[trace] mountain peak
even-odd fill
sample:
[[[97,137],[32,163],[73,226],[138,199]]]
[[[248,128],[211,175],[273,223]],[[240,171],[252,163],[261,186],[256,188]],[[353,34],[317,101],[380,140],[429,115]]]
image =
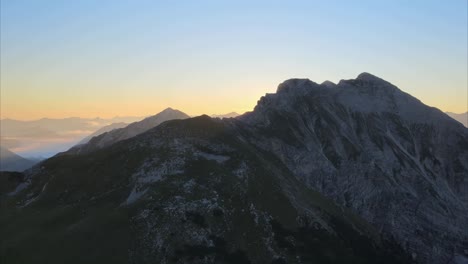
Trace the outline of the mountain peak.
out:
[[[340,85],[345,84],[350,84],[353,86],[360,87],[360,88],[364,87],[368,89],[369,90],[379,90],[382,92],[389,92],[397,90],[399,91],[399,90],[396,86],[385,80],[369,73],[365,72],[364,72],[360,74],[354,79],[342,80],[337,84]]]
[[[289,79],[279,84],[276,92],[278,93],[281,92],[287,92],[293,89],[295,90],[299,87],[308,87],[313,85],[317,85],[317,84],[309,79],[303,78],[291,78],[293,79]]]
[[[328,80],[327,80],[323,82],[322,81],[321,86],[329,87],[332,88],[330,87],[335,87],[336,85],[336,84]]]
[[[166,108],[159,113],[167,112],[171,112],[175,110],[174,109],[170,107],[168,107]]]
[[[162,116],[173,115],[182,116],[186,116],[186,118],[190,117],[181,111],[170,107],[168,107],[165,109],[153,116],[147,118],[153,118]]]
[[[301,86],[306,83],[308,82],[312,82],[308,79],[305,79],[294,78],[286,80],[278,85],[277,92],[284,90],[288,90],[290,87],[294,87]]]
[[[362,72],[364,73],[359,74],[356,79],[357,80],[366,81],[368,82],[389,83],[383,79],[371,74],[367,72]]]

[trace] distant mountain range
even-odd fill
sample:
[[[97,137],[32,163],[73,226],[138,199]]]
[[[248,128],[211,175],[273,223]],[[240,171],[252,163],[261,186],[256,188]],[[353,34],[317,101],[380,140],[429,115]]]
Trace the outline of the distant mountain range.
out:
[[[39,168],[20,174],[0,173],[0,183],[7,182],[10,187],[0,189],[4,205],[0,219],[0,226],[9,226],[1,236],[5,247],[3,260],[10,263],[268,263],[462,263],[467,261],[468,218],[468,129],[436,108],[430,107],[386,81],[364,72],[355,79],[318,84],[307,79],[290,79],[279,85],[276,93],[263,96],[253,111],[234,118],[211,118],[206,115],[192,118],[176,110],[168,109],[153,117],[94,137],[89,142],[42,162]]]
[[[219,115],[211,115],[211,117],[216,118],[233,118],[238,116],[241,115],[235,112],[230,112],[230,113]]]
[[[20,172],[25,170],[31,167],[39,161],[37,160],[32,160],[26,159],[5,148],[1,146],[0,147],[0,171],[16,171]]]
[[[447,116],[448,115],[457,121],[461,123],[466,127],[468,127],[468,112],[463,113],[459,114],[456,113],[446,112]]]

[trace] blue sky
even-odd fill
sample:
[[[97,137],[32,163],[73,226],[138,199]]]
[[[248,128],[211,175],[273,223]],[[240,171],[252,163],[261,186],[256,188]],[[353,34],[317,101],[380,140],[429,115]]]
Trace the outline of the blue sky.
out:
[[[467,34],[467,0],[434,1],[245,1],[43,1],[1,0],[1,117],[28,119],[39,117],[141,115],[152,114],[168,106],[179,108],[191,114],[241,112],[252,109],[259,97],[267,92],[273,92],[278,84],[286,79],[295,77],[308,78],[317,82],[354,78],[361,72],[367,71],[386,79],[428,104],[446,111],[462,112],[467,110]]]

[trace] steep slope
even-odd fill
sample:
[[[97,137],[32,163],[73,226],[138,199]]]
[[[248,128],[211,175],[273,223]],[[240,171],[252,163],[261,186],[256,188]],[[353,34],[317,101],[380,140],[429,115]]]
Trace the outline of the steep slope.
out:
[[[330,82],[320,85],[305,79],[292,79],[281,84],[276,94],[267,95],[261,99],[253,112],[240,117],[238,126],[249,142],[280,158],[299,180],[311,188],[320,192],[342,205],[352,209],[388,236],[395,237],[420,263],[446,263],[467,254],[468,227],[468,130],[437,109],[429,107],[385,81],[364,72],[353,80],[344,80],[335,85]]]
[[[461,123],[466,127],[468,127],[468,112],[458,114],[456,113],[447,112],[446,114],[450,116],[452,118]]]
[[[170,108],[166,108],[166,109],[159,113],[153,116],[146,118],[141,121],[132,123],[124,128],[116,129],[105,133],[91,139],[87,144],[76,146],[67,152],[71,153],[84,153],[105,147],[113,144],[120,141],[130,138],[147,131],[150,129],[155,127],[165,121],[177,119],[185,119],[190,117],[181,111]]]
[[[5,148],[0,146],[0,171],[22,171],[29,168],[33,166],[36,162],[26,159],[9,150]]]
[[[103,127],[94,132],[88,136],[82,139],[77,145],[80,145],[88,143],[92,138],[113,130],[126,127],[129,124],[121,122],[119,123],[113,123],[109,125]]]
[[[0,226],[9,226],[0,233],[5,244],[4,259],[8,263],[122,263],[409,263],[408,258],[395,243],[381,239],[376,230],[347,210],[343,210],[316,192],[305,188],[277,158],[248,144],[232,125],[203,116],[191,119],[169,121],[141,135],[83,155],[66,154],[49,159],[34,171],[28,171],[25,176],[27,187],[13,195],[4,196],[4,208],[0,216]]]

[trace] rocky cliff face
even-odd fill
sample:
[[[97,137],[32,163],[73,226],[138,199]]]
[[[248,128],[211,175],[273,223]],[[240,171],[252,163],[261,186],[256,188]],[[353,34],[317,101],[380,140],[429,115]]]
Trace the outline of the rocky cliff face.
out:
[[[369,74],[362,74],[357,79],[319,85],[308,80],[289,80],[280,85],[276,94],[267,95],[260,100],[254,111],[234,119],[212,119],[207,116],[166,122],[142,134],[102,147],[79,152],[73,150],[47,160],[20,176],[15,190],[1,195],[3,207],[0,216],[0,226],[10,226],[0,232],[5,244],[4,259],[12,262],[61,263],[65,262],[164,263],[410,263],[414,260],[420,263],[454,263],[463,261],[467,243],[467,220],[468,130],[436,109],[428,107],[389,83]]]
[[[319,85],[308,80],[288,80],[280,85],[276,94],[268,95],[261,99],[254,111],[241,117],[236,125],[251,143],[279,157],[300,181],[346,207],[352,209],[384,233],[397,239],[420,263],[446,263],[467,254],[468,230],[468,130],[437,109],[429,107],[387,82],[364,72],[354,80],[345,80],[336,85],[328,83]]]

